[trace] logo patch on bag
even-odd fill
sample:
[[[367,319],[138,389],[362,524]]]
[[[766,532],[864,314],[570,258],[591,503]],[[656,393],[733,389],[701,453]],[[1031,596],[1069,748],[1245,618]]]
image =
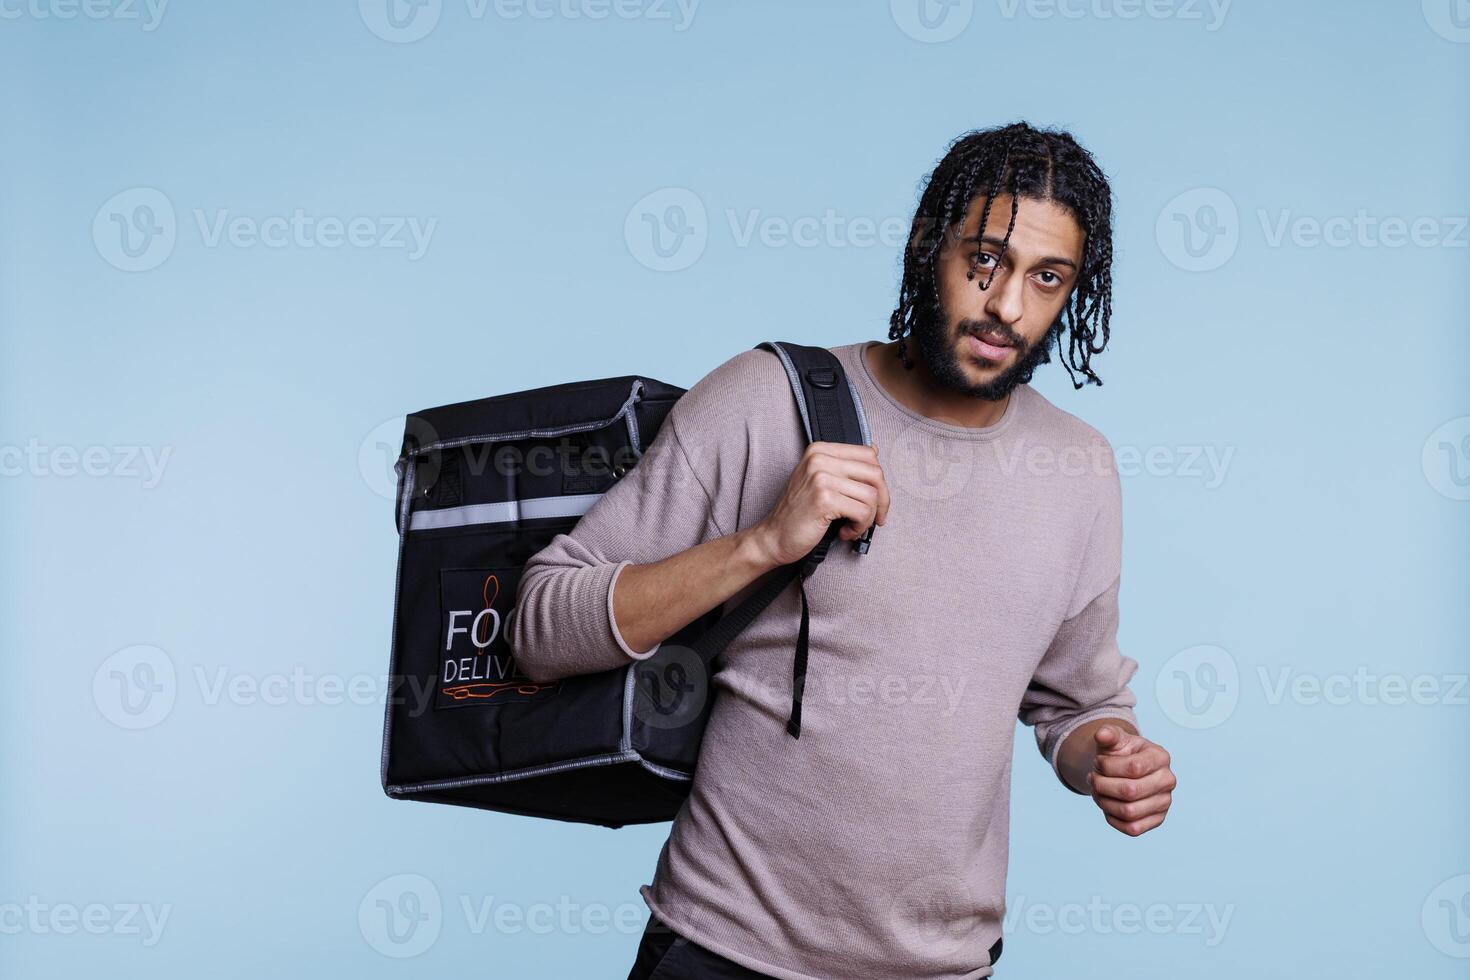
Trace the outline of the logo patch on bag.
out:
[[[528,701],[551,694],[559,683],[537,684],[519,672],[507,639],[508,624],[513,608],[521,569],[515,568],[442,570],[440,586],[441,619],[438,643],[440,668],[437,682],[436,709]]]

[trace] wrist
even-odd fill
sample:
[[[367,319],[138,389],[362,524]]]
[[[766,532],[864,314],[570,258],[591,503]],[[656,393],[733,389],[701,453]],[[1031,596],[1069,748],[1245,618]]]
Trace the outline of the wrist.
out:
[[[782,564],[777,558],[768,533],[763,523],[759,523],[736,532],[732,536],[734,548],[734,563],[750,574],[751,580],[778,567]]]

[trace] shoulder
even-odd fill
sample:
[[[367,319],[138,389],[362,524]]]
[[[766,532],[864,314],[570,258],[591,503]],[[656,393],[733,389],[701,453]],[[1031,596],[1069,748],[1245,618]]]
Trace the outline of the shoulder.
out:
[[[669,417],[679,442],[690,452],[703,447],[719,450],[735,448],[735,443],[746,444],[755,433],[800,433],[800,418],[790,384],[780,359],[768,349],[751,348],[730,356],[693,384],[675,404]]]
[[[1029,384],[1017,387],[1015,394],[1025,398],[1026,421],[1021,437],[1038,454],[1037,459],[1049,464],[1049,471],[1077,489],[1078,495],[1098,504],[1115,508],[1120,490],[1115,452],[1112,443],[1100,430],[1077,416],[1057,406]]]
[[[1017,387],[1016,394],[1026,399],[1027,433],[1033,440],[1060,450],[1068,448],[1095,449],[1105,450],[1108,456],[1112,457],[1112,444],[1101,431],[1077,416],[1057,406],[1029,384]]]

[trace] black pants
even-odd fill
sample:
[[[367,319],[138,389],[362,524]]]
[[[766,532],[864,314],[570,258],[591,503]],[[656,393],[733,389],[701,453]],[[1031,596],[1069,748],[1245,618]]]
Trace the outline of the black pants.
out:
[[[679,935],[652,914],[643,934],[628,980],[772,980],[768,976],[733,962]]]
[[[687,939],[650,914],[628,980],[773,980],[769,976],[735,963]],[[998,938],[989,950],[989,963],[994,964],[1001,954],[1003,940]]]

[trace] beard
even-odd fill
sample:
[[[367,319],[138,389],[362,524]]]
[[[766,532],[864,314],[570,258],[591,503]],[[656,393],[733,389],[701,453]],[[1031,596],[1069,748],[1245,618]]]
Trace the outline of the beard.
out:
[[[913,333],[921,358],[933,379],[942,387],[986,401],[998,401],[1004,398],[1019,384],[1029,383],[1037,366],[1050,360],[1050,351],[1058,338],[1063,324],[1060,316],[1043,336],[1029,343],[1011,328],[992,319],[963,319],[953,325],[941,299],[937,299],[916,317]],[[1004,337],[1014,352],[1007,367],[991,380],[977,384],[971,381],[961,365],[960,342],[965,336],[993,332]]]

